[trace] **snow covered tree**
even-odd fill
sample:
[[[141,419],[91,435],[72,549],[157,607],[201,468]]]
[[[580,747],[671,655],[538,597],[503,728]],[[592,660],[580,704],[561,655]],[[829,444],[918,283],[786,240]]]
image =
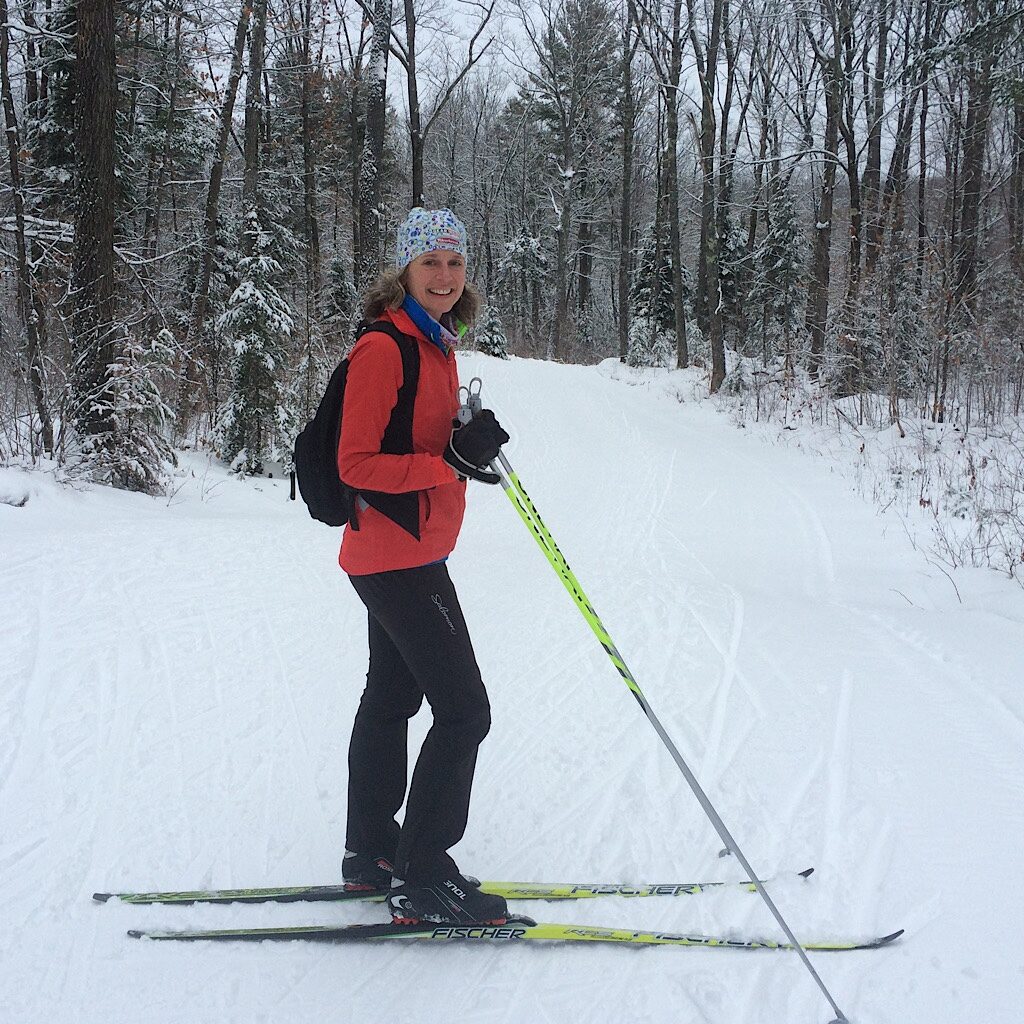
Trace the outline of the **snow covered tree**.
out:
[[[794,336],[799,328],[802,313],[801,305],[805,295],[805,258],[801,232],[797,219],[790,184],[790,177],[774,177],[768,186],[767,231],[756,251],[754,280],[750,292],[750,303],[761,313],[760,332],[763,360],[767,362],[781,352],[790,367],[792,363]]]
[[[751,273],[746,244],[746,234],[736,221],[731,210],[731,185],[722,197],[718,215],[717,237],[719,246],[718,259],[719,284],[723,329],[726,337],[734,347],[740,345],[747,320],[746,301],[750,286]]]
[[[481,352],[504,359],[508,358],[508,343],[498,310],[492,305],[486,305],[483,310],[474,331],[476,346]]]
[[[286,343],[293,330],[293,313],[274,283],[282,267],[271,253],[272,236],[261,228],[258,212],[250,210],[246,219],[247,247],[251,253],[239,260],[240,279],[217,326],[227,334],[233,348],[232,371],[233,388],[221,424],[224,457],[242,474],[261,474],[266,460],[279,458],[290,443],[294,419],[285,379],[287,368]]]
[[[121,209],[142,214],[134,232],[141,236],[140,249],[150,258],[175,244],[161,241],[170,232],[172,179],[201,177],[212,145],[210,123],[204,115],[199,77],[193,65],[197,47],[190,41],[189,16],[177,0],[138,0],[121,11],[119,30],[119,61],[126,69],[121,87],[117,138]]]
[[[535,103],[531,106],[539,128],[537,139],[550,156],[547,186],[550,190],[555,246],[552,280],[553,306],[548,349],[550,358],[561,359],[567,355],[566,345],[573,336],[570,305],[572,290],[576,288],[576,318],[588,305],[593,263],[593,229],[601,196],[606,210],[609,193],[606,182],[613,132],[611,121],[617,83],[619,33],[614,8],[605,0],[557,0],[534,9],[523,8],[523,28],[537,61],[529,73]]]
[[[597,348],[597,338],[595,330],[594,313],[594,303],[592,297],[585,305],[577,307],[575,327],[575,352],[578,358],[588,358]]]
[[[879,376],[889,394],[896,398],[906,395],[926,381],[929,356],[929,318],[925,311],[929,306],[915,290],[915,263],[904,236],[894,241],[884,253],[881,262],[881,276],[883,311],[880,330]]]
[[[325,333],[334,348],[343,348],[348,339],[349,334],[361,316],[358,306],[358,295],[349,275],[348,268],[351,262],[347,253],[337,255],[332,261],[328,270],[328,284],[324,298],[324,312],[323,321]]]
[[[84,436],[80,450],[94,480],[120,488],[151,494],[163,492],[175,458],[167,438],[169,421],[174,416],[161,395],[171,379],[176,352],[173,335],[163,330],[155,339],[142,339],[129,334],[118,343],[119,356],[108,366],[105,390],[95,398],[95,413],[106,429]]]
[[[67,0],[60,0],[47,7],[41,25],[36,23],[34,4],[25,11],[26,25],[39,31],[39,41],[33,45],[26,63],[26,146],[31,157],[26,163],[26,180],[32,187],[27,196],[28,211],[39,217],[69,221],[72,215],[73,197],[69,186],[73,179],[75,163],[74,135],[75,103],[75,51],[77,28],[75,5]]]
[[[654,267],[657,248],[653,230],[647,232],[640,250],[630,294],[632,313],[629,334],[629,344],[626,362],[632,366],[673,366],[675,358],[675,318],[672,271],[669,253],[663,250],[661,267]]]
[[[514,233],[505,243],[504,251],[498,262],[496,285],[504,309],[512,314],[513,332],[523,338],[532,332],[536,341],[540,326],[539,321],[543,287],[549,277],[550,263],[540,235],[523,228]]]

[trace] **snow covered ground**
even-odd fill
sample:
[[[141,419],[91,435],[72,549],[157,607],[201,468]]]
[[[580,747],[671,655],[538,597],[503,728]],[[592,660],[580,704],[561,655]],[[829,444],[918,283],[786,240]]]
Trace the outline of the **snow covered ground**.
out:
[[[101,489],[62,490],[43,474],[0,469],[0,1019],[18,1024],[224,1022],[712,1022],[716,1024],[822,1024],[833,1015],[795,955],[673,948],[448,946],[164,945],[126,939],[126,928],[379,921],[375,906],[143,907],[92,904],[92,891],[336,882],[344,840],[346,739],[365,673],[365,614],[336,563],[337,533],[311,521],[280,480],[238,481],[197,456],[187,456],[173,497],[158,500]],[[885,951],[816,956],[815,965],[854,1024],[1018,1024],[1024,999],[1024,889],[1024,591],[989,570],[958,571],[955,586],[821,461],[738,430],[708,403],[675,400],[641,375],[468,354],[460,372],[484,378],[484,396],[513,436],[506,451],[648,697],[754,865],[763,873],[816,866],[812,880],[779,883],[772,893],[799,936],[809,939],[868,936],[906,927],[904,939]],[[474,486],[464,534],[450,562],[490,691],[495,725],[481,752],[469,833],[455,853],[465,869],[483,877],[524,880],[678,881],[742,877],[638,708],[500,490]],[[694,897],[522,906],[540,919],[685,931],[781,937],[757,896],[727,891]]]

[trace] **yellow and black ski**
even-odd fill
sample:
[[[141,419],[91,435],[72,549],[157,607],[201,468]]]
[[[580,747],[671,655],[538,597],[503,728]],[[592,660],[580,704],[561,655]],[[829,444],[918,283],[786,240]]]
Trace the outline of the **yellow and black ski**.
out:
[[[132,937],[164,941],[284,941],[297,940],[327,943],[397,940],[461,941],[512,943],[523,941],[588,942],[636,946],[661,945],[750,950],[793,950],[793,944],[765,938],[757,939],[727,936],[693,935],[567,924],[539,923],[527,917],[515,917],[500,925],[490,924],[439,925],[431,924],[363,924],[337,927],[328,925],[179,931],[128,931]],[[809,941],[800,943],[805,950],[824,952],[840,952],[881,948],[893,942],[904,933],[900,930],[884,936],[864,939]]]
[[[312,886],[151,892],[93,893],[93,899],[101,903],[114,899],[133,904],[196,904],[323,902],[342,902],[351,901],[380,902],[386,897],[385,891],[364,887],[340,885],[316,885]],[[480,884],[482,891],[511,900],[542,900],[557,901],[587,899],[607,896],[640,897],[694,895],[710,890],[724,888],[752,892],[757,891],[751,881],[712,881],[673,883],[563,883],[486,881]],[[814,869],[808,868],[800,872],[777,875],[773,881],[791,877],[809,878]]]

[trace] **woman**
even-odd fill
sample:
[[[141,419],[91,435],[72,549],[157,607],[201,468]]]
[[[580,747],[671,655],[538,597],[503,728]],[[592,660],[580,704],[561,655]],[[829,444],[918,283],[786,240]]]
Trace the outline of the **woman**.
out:
[[[467,243],[464,225],[448,210],[430,210],[414,208],[398,230],[395,269],[382,274],[365,299],[365,316],[381,327],[363,334],[350,355],[337,464],[343,481],[368,497],[357,501],[357,522],[345,528],[339,560],[368,611],[370,664],[349,748],[348,824],[343,872],[347,884],[386,889],[394,920],[451,923],[504,921],[508,908],[503,898],[481,893],[475,880],[462,874],[448,851],[465,832],[478,746],[490,728],[489,704],[460,606],[444,561],[456,543],[464,514],[466,477],[498,483],[487,467],[508,437],[488,409],[453,431],[459,388],[454,348],[460,324],[471,324],[480,300],[466,280]],[[419,362],[411,421],[411,444],[395,446],[386,442],[395,414],[409,404],[399,396],[410,361],[393,333],[396,328]],[[425,695],[434,719],[416,762],[401,829],[395,819],[407,792],[407,721],[417,712]],[[414,494],[413,519],[393,513],[387,499],[410,502]]]

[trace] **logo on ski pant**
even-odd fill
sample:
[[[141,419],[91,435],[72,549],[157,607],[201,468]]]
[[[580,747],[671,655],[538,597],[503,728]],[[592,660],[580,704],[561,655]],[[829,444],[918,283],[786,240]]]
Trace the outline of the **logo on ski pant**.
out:
[[[457,631],[450,617],[449,609],[443,603],[440,594],[435,593],[432,597],[432,600],[439,610],[447,623],[452,634],[456,634]]]

